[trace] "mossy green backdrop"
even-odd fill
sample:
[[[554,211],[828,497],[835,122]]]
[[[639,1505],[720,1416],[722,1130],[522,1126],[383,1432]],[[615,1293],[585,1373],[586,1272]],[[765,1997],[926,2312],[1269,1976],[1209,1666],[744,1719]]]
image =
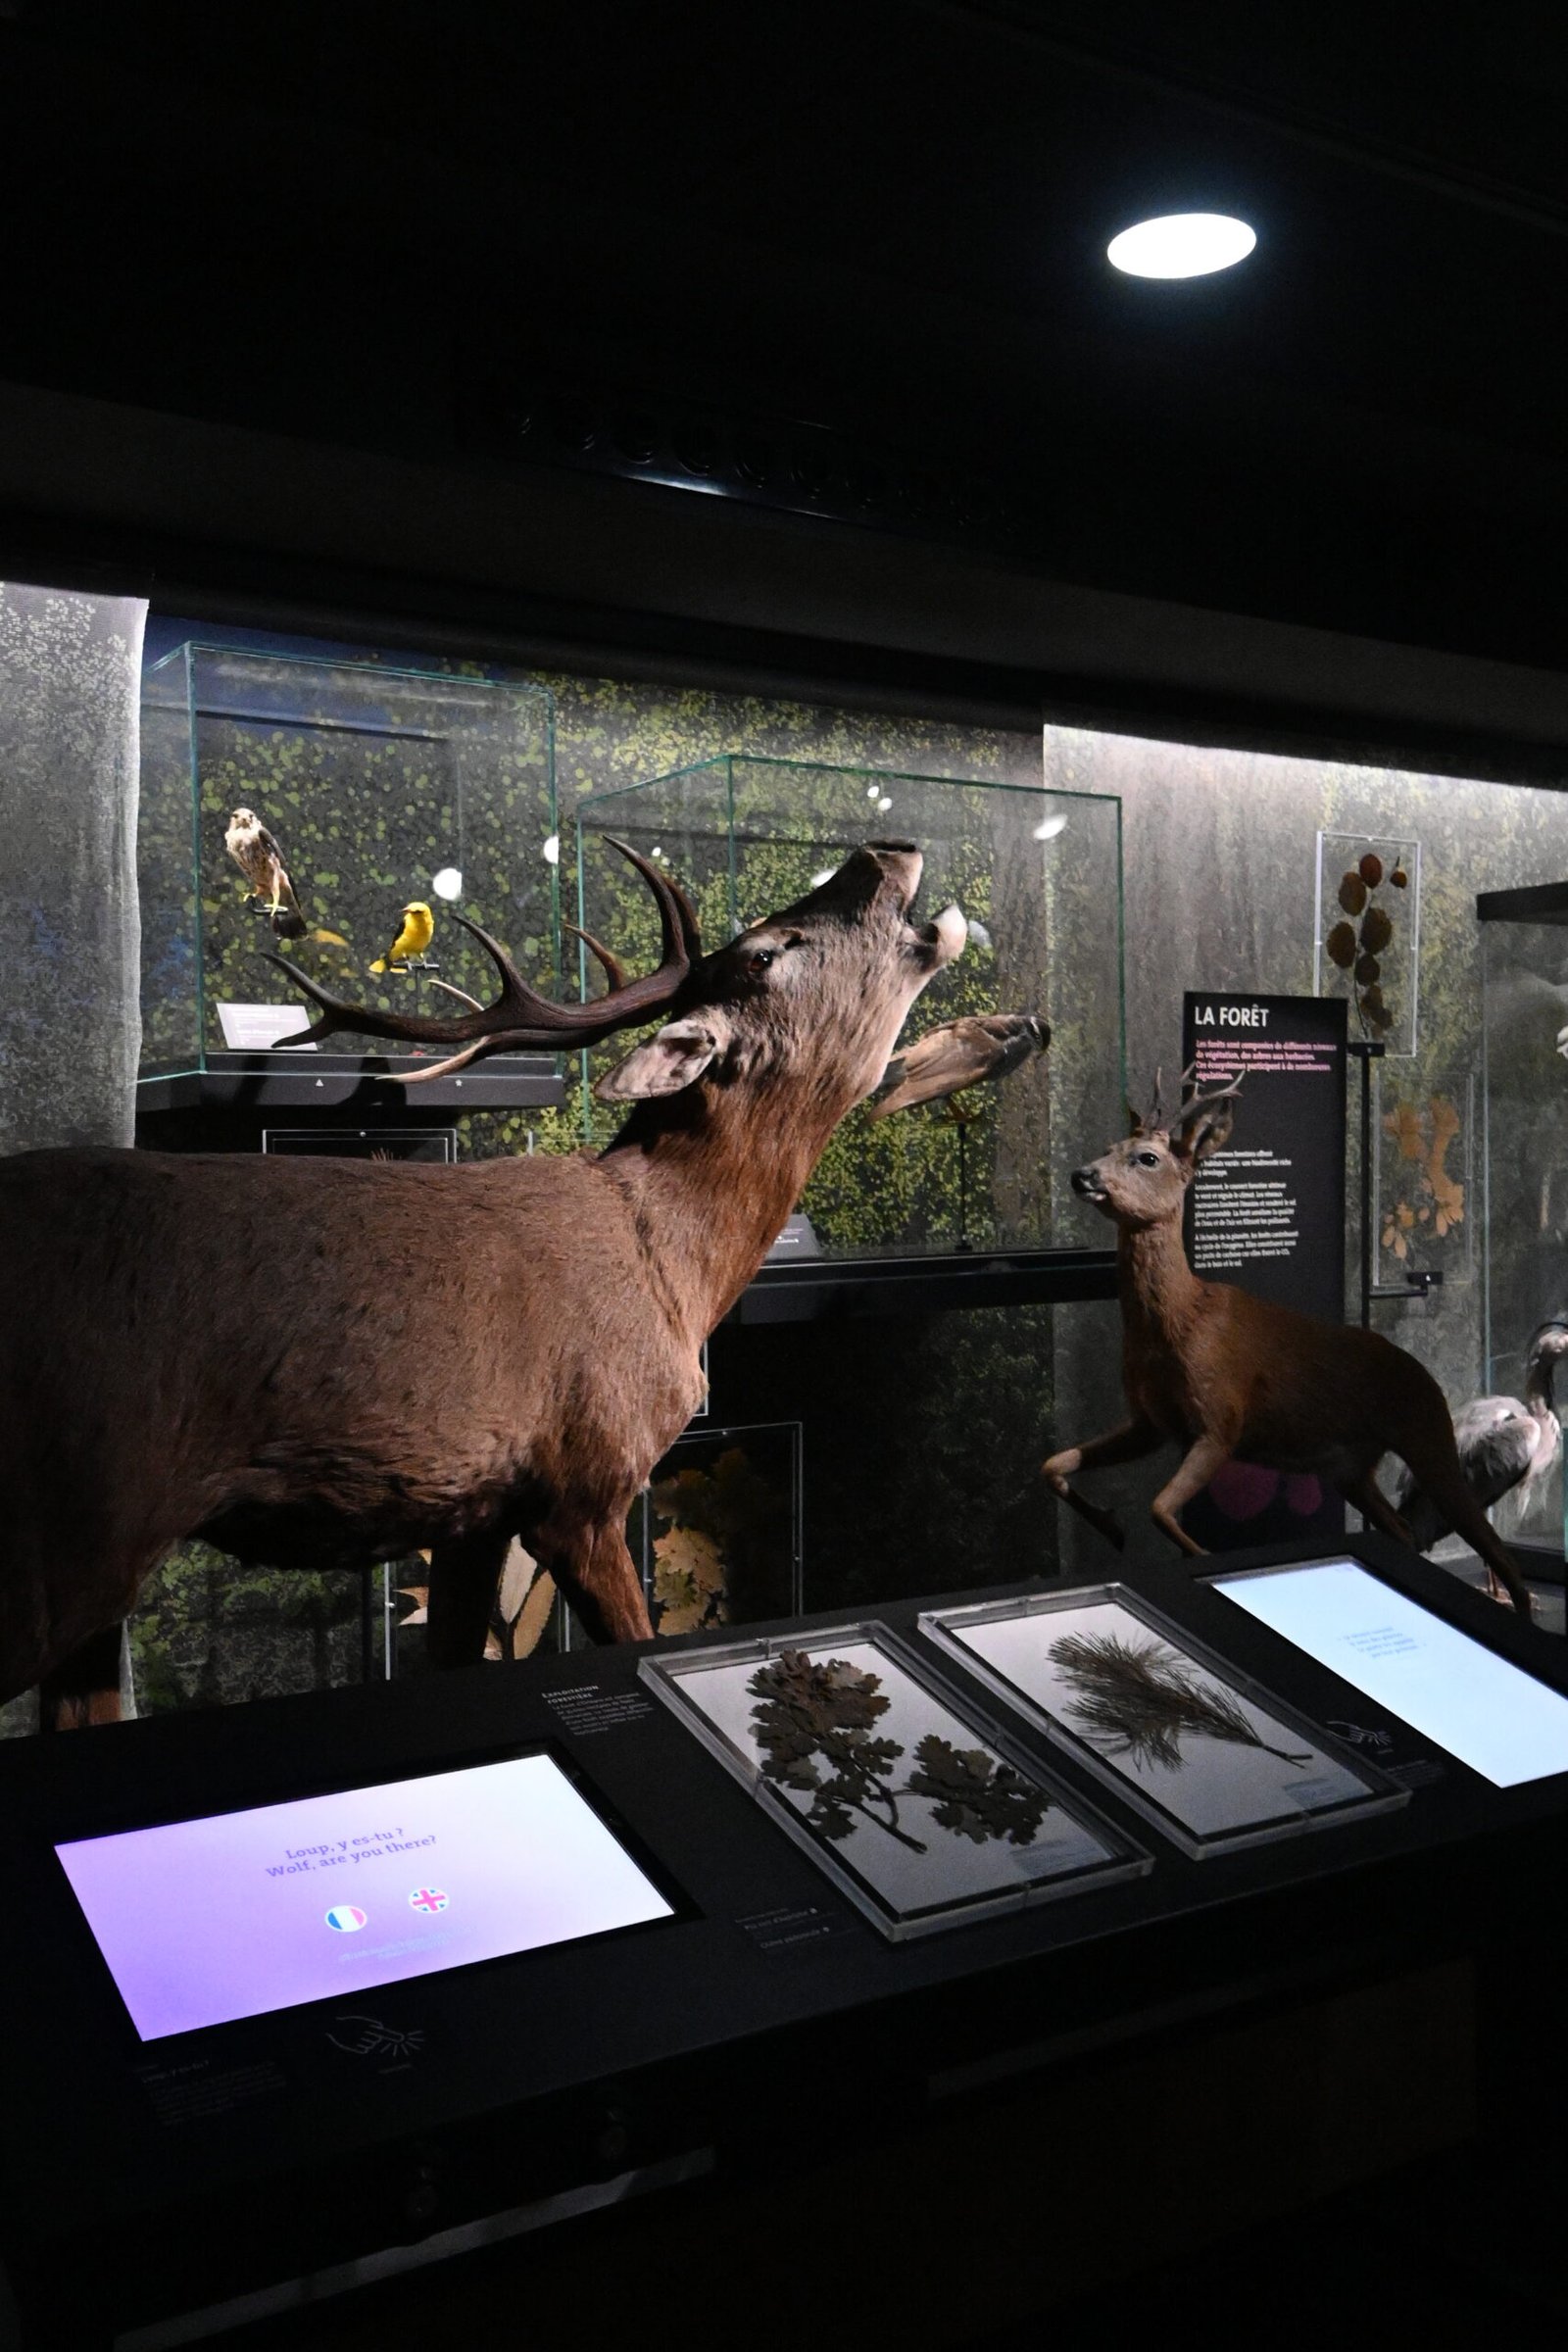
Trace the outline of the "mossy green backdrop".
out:
[[[584,799],[728,753],[1118,796],[1125,808],[1129,1075],[1135,1091],[1179,1053],[1181,992],[1187,987],[1311,990],[1318,830],[1419,839],[1423,855],[1417,1053],[1384,1071],[1379,1111],[1382,1195],[1392,1201],[1407,1173],[1384,1115],[1451,1101],[1463,1122],[1446,1161],[1464,1186],[1463,1217],[1439,1238],[1447,1279],[1430,1302],[1379,1307],[1379,1324],[1432,1365],[1457,1403],[1482,1378],[1481,1165],[1475,1125],[1484,1012],[1475,891],[1568,877],[1568,801],[1552,792],[1052,727],[1038,735],[669,686],[554,674],[557,787],[564,843]],[[984,1583],[1062,1562],[1077,1573],[1103,1574],[1113,1558],[1076,1520],[1059,1525],[1034,1493],[1033,1472],[1047,1446],[1103,1429],[1119,1412],[1118,1311],[1109,1306],[1019,1310],[717,1334],[712,1354],[715,1415],[727,1421],[803,1421],[805,1594],[808,1608]],[[356,1673],[353,1579],[342,1579],[340,1602],[297,1577],[240,1576],[231,1564],[185,1554],[149,1587],[133,1632],[143,1691],[153,1704],[196,1703]],[[580,1102],[560,1111],[465,1121],[463,1150],[475,1154],[580,1148]],[[870,1212],[846,1141],[825,1162],[811,1203],[828,1229],[853,1247],[893,1220],[881,1198]],[[886,1200],[935,1234],[956,1209],[934,1132],[916,1181],[888,1164]],[[1136,1552],[1164,1556],[1141,1514],[1159,1472],[1152,1464],[1101,1482],[1127,1513]],[[1065,972],[1051,1009],[1064,1057],[1095,1033]],[[1067,1159],[1102,1149],[1109,1136],[1087,1129],[1052,1142]],[[1346,1194],[1354,1274],[1356,1170]],[[1499,1230],[1492,1245],[1503,1256],[1527,1238]],[[1061,1238],[1098,1241],[1102,1231],[1085,1222]],[[978,956],[964,981],[986,976]]]

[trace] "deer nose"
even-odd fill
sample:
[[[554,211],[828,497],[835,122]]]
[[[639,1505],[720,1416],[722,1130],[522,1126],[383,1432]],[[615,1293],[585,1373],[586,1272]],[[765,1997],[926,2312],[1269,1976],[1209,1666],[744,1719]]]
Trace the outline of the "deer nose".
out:
[[[1099,1198],[1102,1190],[1095,1167],[1091,1165],[1074,1170],[1070,1178],[1071,1187],[1078,1196],[1089,1199]]]

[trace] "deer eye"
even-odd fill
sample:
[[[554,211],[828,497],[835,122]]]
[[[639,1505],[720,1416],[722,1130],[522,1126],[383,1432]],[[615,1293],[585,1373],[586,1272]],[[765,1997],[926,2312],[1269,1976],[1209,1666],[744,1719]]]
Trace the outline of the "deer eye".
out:
[[[754,952],[748,958],[749,969],[756,974],[764,971],[775,961],[776,950],[762,949]]]
[[[1152,1151],[1143,1151],[1136,1155],[1137,1164],[1149,1167],[1157,1167],[1159,1163],[1159,1155]]]

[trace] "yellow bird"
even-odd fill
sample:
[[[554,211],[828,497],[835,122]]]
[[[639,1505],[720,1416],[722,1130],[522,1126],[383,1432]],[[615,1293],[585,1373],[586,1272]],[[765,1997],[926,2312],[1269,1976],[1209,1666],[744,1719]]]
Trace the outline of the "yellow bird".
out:
[[[423,956],[433,937],[434,922],[430,906],[421,902],[412,902],[403,908],[403,924],[387,956],[372,962],[368,968],[373,973],[381,973],[391,965],[405,964],[412,958]]]

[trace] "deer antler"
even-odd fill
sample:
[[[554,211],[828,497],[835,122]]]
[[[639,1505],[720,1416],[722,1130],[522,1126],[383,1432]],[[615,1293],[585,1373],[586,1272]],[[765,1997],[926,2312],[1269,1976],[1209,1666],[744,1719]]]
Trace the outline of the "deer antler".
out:
[[[492,1004],[447,1018],[383,1012],[337,999],[282,956],[271,957],[325,1016],[280,1042],[285,1045],[316,1043],[332,1034],[351,1032],[417,1045],[461,1045],[464,1050],[440,1063],[400,1074],[406,1085],[440,1077],[496,1053],[532,1049],[581,1049],[667,1009],[702,952],[695,913],[676,883],[623,841],[607,836],[606,840],[643,875],[659,905],[662,932],[662,958],[656,970],[627,982],[616,960],[589,942],[612,978],[610,996],[589,1003],[561,1004],[541,996],[523,979],[504,948],[479,925],[457,913],[453,917],[481,944],[501,974],[501,993]]]
[[[1203,1114],[1238,1096],[1245,1076],[1245,1069],[1212,1093],[1202,1094],[1196,1091],[1196,1062],[1182,1075],[1183,1101],[1180,1110],[1171,1122],[1169,1132],[1173,1136],[1179,1135]]]
[[[1130,1098],[1126,1099],[1130,1135],[1136,1136],[1152,1134],[1160,1129],[1163,1123],[1162,1102],[1162,1067],[1156,1067],[1152,1099],[1148,1112],[1140,1112],[1134,1105]]]
[[[564,921],[562,927],[565,933],[579,940],[602,966],[607,976],[608,994],[618,993],[626,984],[624,970],[618,958],[594,936],[577,925]]]

